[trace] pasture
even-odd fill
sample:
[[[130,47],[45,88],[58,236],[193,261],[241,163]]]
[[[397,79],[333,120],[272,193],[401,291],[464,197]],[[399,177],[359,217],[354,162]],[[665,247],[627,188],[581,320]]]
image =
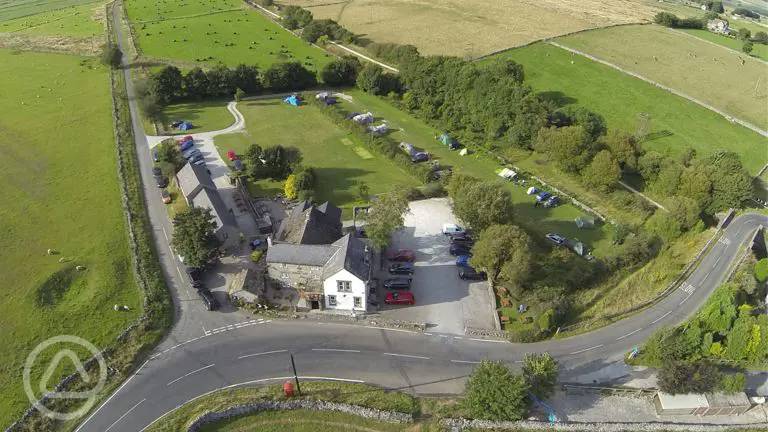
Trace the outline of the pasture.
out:
[[[733,116],[749,122],[763,129],[768,129],[768,83],[765,63],[740,53],[729,50],[657,25],[625,26],[596,30],[559,38],[558,42],[568,47],[582,51],[672,88],[713,106]]]
[[[25,358],[37,344],[50,337],[63,334],[78,335],[100,347],[112,342],[121,331],[141,313],[142,298],[134,282],[117,177],[116,157],[107,71],[94,59],[58,54],[0,51],[0,95],[0,182],[4,187],[0,189],[2,229],[0,233],[0,266],[3,278],[0,318],[4,344],[0,357],[0,426],[8,426],[29,404],[22,388],[22,372]],[[38,379],[47,365],[40,360],[32,375]],[[128,305],[131,311],[114,312],[113,304]],[[85,271],[74,270],[77,265],[85,266]],[[48,248],[58,252],[47,255]],[[46,353],[47,360],[55,353]]]
[[[67,7],[92,3],[100,0],[48,0],[44,1],[36,0],[0,0],[0,22],[17,18],[34,15],[59,9],[67,8]]]
[[[22,34],[53,36],[88,37],[102,37],[104,33],[103,15],[104,11],[104,1],[94,2],[45,11],[34,15],[21,17],[0,22],[0,31],[5,33],[16,32]]]
[[[515,0],[488,1],[474,0],[459,2],[448,0],[421,1],[415,0],[365,0],[334,2],[322,0],[287,0],[281,3],[298,5],[308,8],[316,18],[327,18],[334,19],[354,33],[374,42],[386,42],[416,45],[424,55],[450,55],[473,58],[507,48],[586,29],[603,27],[616,24],[644,22],[652,18],[657,8],[652,2],[641,0],[541,0],[537,1]]]
[[[713,33],[707,30],[699,29],[680,29],[688,34],[737,51],[742,52],[742,47],[744,42],[734,37],[727,36]],[[768,45],[758,44],[753,44],[753,49],[750,55],[766,61],[768,61]]]
[[[624,73],[551,45],[540,43],[508,51],[500,55],[514,60],[525,66],[526,82],[542,95],[558,105],[577,104],[603,115],[609,128],[617,128],[633,133],[637,130],[639,114],[646,113],[650,116],[650,134],[643,144],[645,148],[673,155],[679,154],[688,147],[694,148],[701,154],[709,154],[718,149],[727,149],[740,154],[744,164],[750,172],[755,173],[766,163],[765,138],[746,128],[731,123],[720,115]]]
[[[206,2],[190,4],[181,0],[167,0],[159,3],[149,0],[128,0],[125,4],[137,46],[142,56],[151,58],[180,60],[213,66],[219,63],[234,66],[240,63],[259,66],[262,70],[277,62],[298,61],[313,70],[318,70],[331,59],[330,55],[291,34],[256,11],[245,8],[244,3],[233,0],[211,0]]]
[[[279,144],[288,147],[296,147],[302,152],[304,165],[315,168],[317,176],[315,200],[322,201],[328,200],[345,210],[345,215],[350,215],[351,206],[360,201],[358,186],[362,182],[368,186],[371,194],[381,194],[399,188],[407,188],[419,185],[418,181],[389,160],[370,151],[355,137],[333,124],[317,107],[310,105],[295,107],[286,104],[279,99],[258,99],[239,102],[237,107],[245,117],[247,134],[234,134],[215,137],[215,144],[226,161],[225,153],[231,149],[242,155],[250,144],[255,143],[263,148]],[[282,191],[282,185],[278,182],[267,180],[256,182],[254,192],[268,194]]]

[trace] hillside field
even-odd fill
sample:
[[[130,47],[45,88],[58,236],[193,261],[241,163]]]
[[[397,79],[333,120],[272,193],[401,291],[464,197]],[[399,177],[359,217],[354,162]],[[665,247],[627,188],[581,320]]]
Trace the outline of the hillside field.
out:
[[[694,38],[686,37],[678,32],[656,25],[625,26],[596,30],[559,38],[558,42],[568,47],[582,51],[672,88],[713,106],[733,116],[749,122],[763,129],[768,129],[768,83],[765,63],[755,59]]]
[[[205,64],[211,67],[221,62],[231,67],[241,63],[259,66],[263,70],[275,62],[298,61],[310,69],[318,70],[331,59],[330,55],[287,32],[277,24],[252,9],[246,9],[242,1],[232,0],[211,0],[199,3],[188,3],[183,0],[169,0],[158,2],[151,0],[126,0],[125,5],[138,48],[142,56],[161,59],[165,58]]]
[[[23,34],[50,35],[80,37],[102,37],[104,33],[103,21],[104,7],[104,1],[94,2],[89,3],[41,12],[35,15],[0,21],[0,31],[5,33],[16,32]]]
[[[0,182],[4,186],[0,191],[0,245],[0,267],[3,279],[0,307],[0,325],[3,335],[3,348],[0,352],[0,426],[8,426],[29,404],[22,388],[22,372],[25,359],[37,344],[50,337],[63,334],[78,335],[99,346],[105,346],[141,313],[142,299],[133,279],[125,223],[120,200],[107,70],[94,59],[56,54],[22,53],[0,50],[0,108]],[[40,360],[32,373],[38,378],[47,366]],[[130,312],[114,312],[113,304],[128,305]],[[86,266],[84,271],[74,270],[75,265]],[[48,256],[48,248],[59,252]],[[54,354],[45,352],[48,359]]]
[[[545,97],[560,105],[579,104],[604,116],[609,128],[619,128],[631,133],[637,129],[639,113],[648,113],[651,119],[651,137],[643,143],[646,148],[674,155],[678,154],[688,147],[694,148],[701,154],[708,154],[718,149],[728,149],[740,154],[745,165],[750,172],[755,173],[766,163],[766,138],[748,129],[729,122],[720,115],[624,73],[543,42],[509,51],[499,55],[516,60],[525,67],[526,82]]]
[[[503,49],[582,30],[620,24],[646,22],[652,18],[657,8],[652,2],[645,0],[500,0],[494,1],[474,0],[459,2],[451,0],[435,0],[427,2],[416,0],[356,0],[329,2],[325,0],[287,0],[281,3],[298,5],[308,8],[316,18],[328,18],[336,20],[351,31],[370,41],[416,45],[423,54],[431,55],[435,54],[476,57]]]
[[[742,52],[742,47],[744,42],[734,37],[727,36],[713,33],[707,30],[699,29],[680,29],[688,34],[737,51]],[[766,45],[755,43],[753,45],[753,49],[750,55],[768,62],[768,45]]]
[[[100,0],[48,0],[44,1],[36,0],[0,0],[0,22],[3,21],[21,17],[29,16],[77,5],[92,3]]]

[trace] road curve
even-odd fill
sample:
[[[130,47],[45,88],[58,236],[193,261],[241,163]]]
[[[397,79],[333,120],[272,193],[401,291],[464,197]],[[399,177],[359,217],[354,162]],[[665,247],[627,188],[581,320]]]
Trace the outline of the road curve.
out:
[[[222,314],[204,312],[197,301],[187,301],[192,294],[183,282],[164,237],[171,228],[164,209],[158,200],[147,199],[147,204],[162,265],[177,308],[176,321],[173,329],[149,360],[79,426],[76,432],[139,432],[177,406],[211,391],[250,383],[279,382],[289,375],[288,353],[294,353],[299,374],[310,379],[335,379],[359,381],[416,393],[457,393],[463,389],[464,381],[476,363],[484,359],[500,360],[515,365],[528,352],[548,351],[559,360],[564,378],[588,375],[609,366],[620,367],[625,354],[659,328],[680,323],[696,311],[727,275],[745,243],[759,226],[768,226],[768,215],[747,214],[734,219],[679,289],[648,309],[595,331],[564,339],[527,344],[486,341],[457,335],[422,333],[340,324],[293,321],[248,320],[238,313]],[[135,136],[146,196],[151,197],[154,189],[148,143],[139,119],[129,69],[125,71]],[[201,321],[220,316],[221,326],[199,329]],[[115,25],[120,47],[123,43],[120,27]]]

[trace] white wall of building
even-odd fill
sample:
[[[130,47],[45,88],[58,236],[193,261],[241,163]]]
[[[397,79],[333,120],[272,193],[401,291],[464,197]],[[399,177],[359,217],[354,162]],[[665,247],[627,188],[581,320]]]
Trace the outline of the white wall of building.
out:
[[[339,272],[325,280],[324,283],[325,308],[330,309],[346,310],[365,311],[367,303],[367,290],[365,282],[346,270],[340,270]],[[351,292],[339,292],[338,281],[350,281]],[[328,296],[335,296],[336,300],[336,305],[332,306]],[[359,307],[354,307],[354,298],[359,296]]]

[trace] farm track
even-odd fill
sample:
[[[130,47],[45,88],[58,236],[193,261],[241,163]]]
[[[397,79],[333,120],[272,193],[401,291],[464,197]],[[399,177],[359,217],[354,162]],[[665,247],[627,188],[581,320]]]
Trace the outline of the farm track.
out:
[[[751,123],[733,116],[713,106],[691,96],[634,72],[615,64],[604,60],[582,51],[571,48],[554,41],[547,41],[548,44],[581,56],[609,67],[646,82],[699,105],[720,115],[732,122],[737,123],[763,136],[768,137],[768,132]]]

